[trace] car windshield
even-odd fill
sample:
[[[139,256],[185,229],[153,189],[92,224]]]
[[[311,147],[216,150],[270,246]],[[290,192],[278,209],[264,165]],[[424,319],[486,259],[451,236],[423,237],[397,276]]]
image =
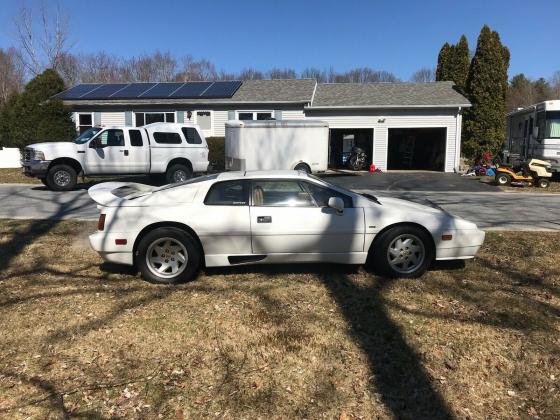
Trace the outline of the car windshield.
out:
[[[92,127],[85,131],[77,137],[74,141],[75,144],[84,144],[97,134],[102,129],[99,127]]]

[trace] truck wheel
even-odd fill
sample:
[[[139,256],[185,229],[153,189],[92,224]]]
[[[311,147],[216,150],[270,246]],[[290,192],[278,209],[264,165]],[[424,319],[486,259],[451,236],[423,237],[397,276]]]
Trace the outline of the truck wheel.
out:
[[[77,180],[77,174],[74,168],[68,165],[64,164],[58,164],[60,165],[55,165],[49,169],[46,179],[46,184],[48,188],[54,191],[65,191],[72,190],[76,186]]]
[[[182,164],[172,164],[168,169],[166,173],[166,179],[168,183],[176,183],[183,182],[191,178],[192,178],[193,174],[192,169],[186,165]]]
[[[511,183],[511,178],[508,174],[502,173],[498,173],[497,175],[496,173],[495,179],[496,183],[501,186],[508,185]]]
[[[311,169],[308,164],[301,162],[303,163],[299,163],[295,166],[294,170],[298,171],[302,171],[308,173],[306,174],[311,174]]]
[[[190,234],[178,228],[165,227],[163,228],[158,228],[150,232],[140,241],[136,258],[137,266],[145,280],[156,283],[169,283],[174,284],[191,280],[195,278],[200,268],[201,260],[201,253],[197,244]]]
[[[536,185],[540,188],[548,188],[550,184],[549,180],[545,178],[539,178],[536,183]]]

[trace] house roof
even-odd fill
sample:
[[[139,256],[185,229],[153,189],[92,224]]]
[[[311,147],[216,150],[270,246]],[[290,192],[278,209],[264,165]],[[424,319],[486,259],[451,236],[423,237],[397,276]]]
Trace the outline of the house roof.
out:
[[[406,108],[429,107],[469,107],[470,103],[466,98],[455,90],[453,82],[434,82],[430,83],[334,83],[318,84],[310,109],[333,108]]]
[[[83,98],[75,99],[63,99],[63,102],[67,105],[159,105],[218,104],[270,103],[282,103],[305,104],[310,103],[312,99],[316,84],[315,79],[276,79],[272,80],[249,80],[243,81],[241,85],[231,97],[217,98],[144,98],[140,97],[132,99],[119,99],[108,97],[92,99]]]

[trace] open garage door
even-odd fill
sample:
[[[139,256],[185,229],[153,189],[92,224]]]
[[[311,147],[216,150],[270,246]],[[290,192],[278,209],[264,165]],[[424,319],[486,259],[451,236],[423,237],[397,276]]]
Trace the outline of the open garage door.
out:
[[[373,128],[366,129],[361,128],[357,129],[330,129],[329,144],[329,167],[334,168],[345,168],[348,159],[353,146],[356,146],[364,150],[367,155],[368,166],[372,162],[373,148]]]
[[[390,128],[388,136],[388,157],[387,168],[390,170],[421,170],[444,171],[446,148],[446,140],[447,128]]]

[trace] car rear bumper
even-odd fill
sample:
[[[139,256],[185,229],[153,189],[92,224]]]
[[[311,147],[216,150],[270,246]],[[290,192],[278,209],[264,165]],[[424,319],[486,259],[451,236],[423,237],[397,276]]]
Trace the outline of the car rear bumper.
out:
[[[46,177],[50,163],[50,161],[39,161],[34,160],[30,161],[22,161],[22,167],[24,175],[31,177],[43,178]]]
[[[104,260],[115,263],[129,265],[133,265],[134,261],[132,249],[133,247],[133,241],[128,240],[122,233],[111,234],[101,231],[99,231],[89,236],[89,241],[91,246]],[[124,245],[116,245],[116,239],[127,239],[127,243]]]

